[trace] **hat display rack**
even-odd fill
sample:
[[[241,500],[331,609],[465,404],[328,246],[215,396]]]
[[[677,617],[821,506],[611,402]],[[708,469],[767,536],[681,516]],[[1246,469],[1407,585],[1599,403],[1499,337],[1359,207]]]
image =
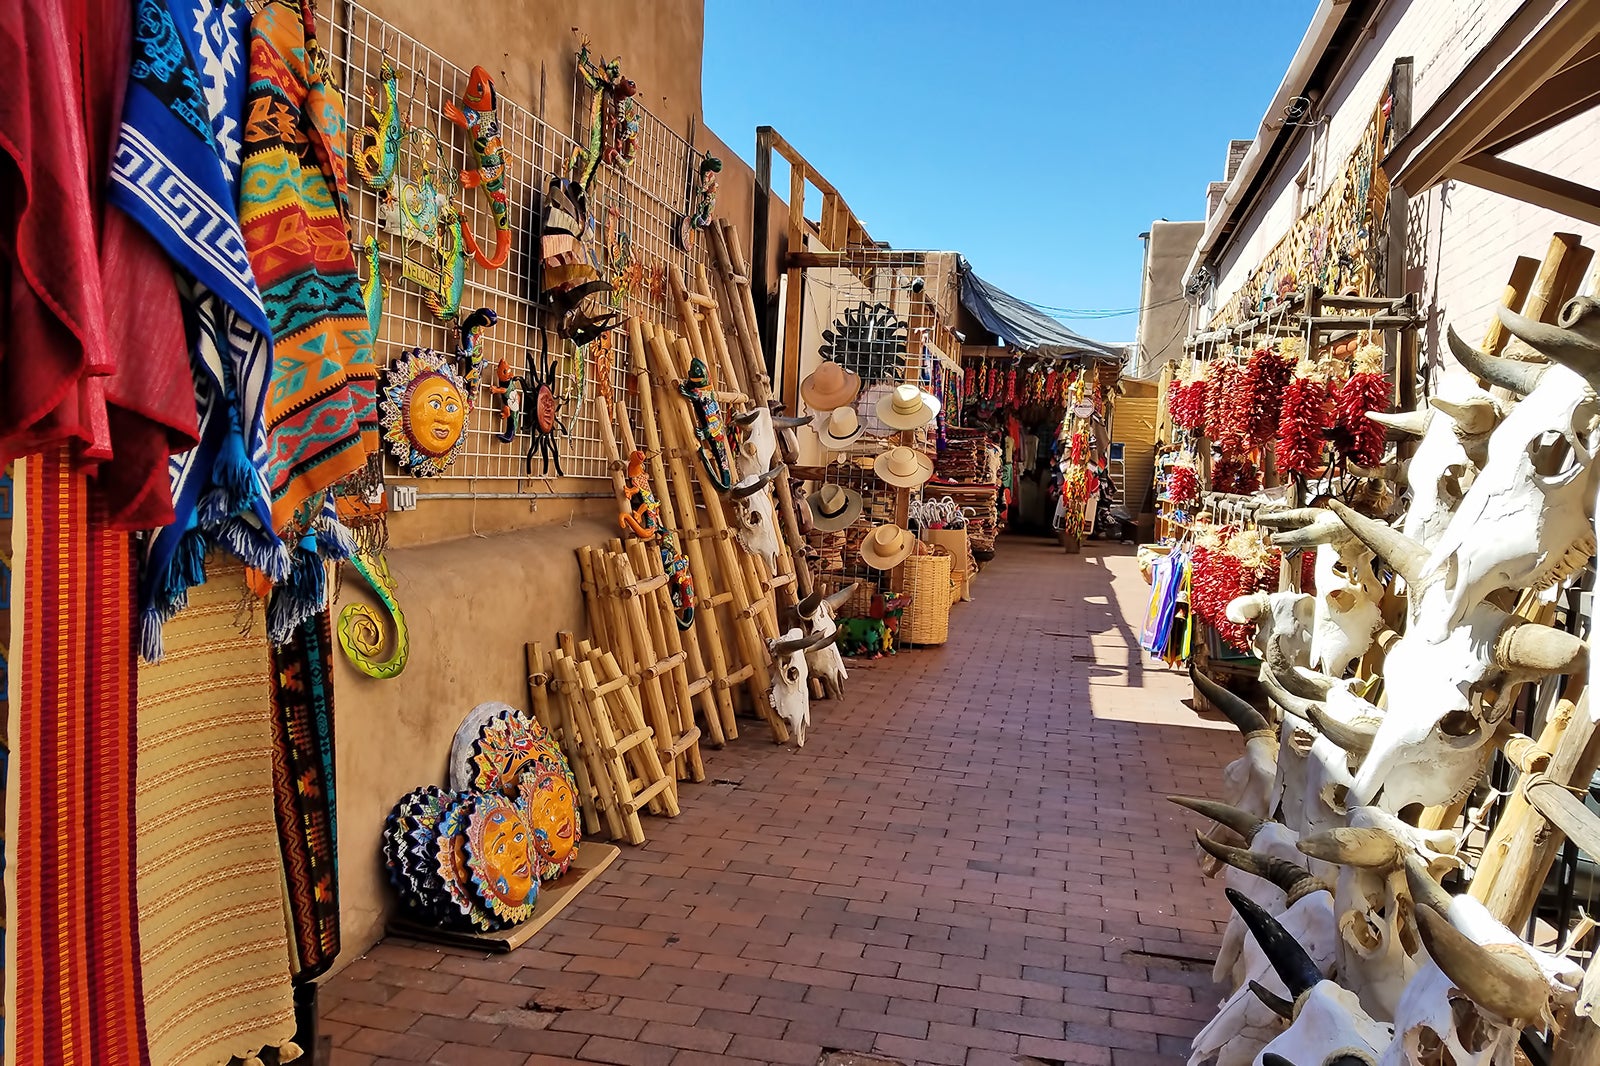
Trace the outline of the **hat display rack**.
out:
[[[390,465],[385,478],[417,487],[417,500],[527,498],[583,489],[581,485],[556,485],[556,469],[525,461],[535,420],[524,415],[507,440],[497,366],[515,383],[538,372],[547,338],[562,428],[553,439],[565,478],[580,482],[609,477],[596,414],[606,395],[637,418],[638,404],[627,383],[631,340],[621,327],[577,350],[556,335],[557,315],[539,301],[541,212],[549,178],[567,175],[578,148],[588,140],[593,90],[575,70],[571,115],[541,115],[497,85],[511,241],[504,268],[485,270],[468,256],[458,321],[480,308],[492,310],[494,324],[477,335],[482,380],[474,386],[461,454],[438,478],[412,479]],[[598,167],[587,190],[589,225],[581,250],[615,291],[599,298],[621,313],[680,329],[678,308],[665,284],[667,267],[693,272],[709,260],[709,240],[694,241],[686,252],[676,235],[684,212],[689,179],[705,157],[693,144],[635,101],[634,159],[629,167]],[[383,63],[395,67],[400,110],[418,136],[413,168],[427,162],[478,240],[491,245],[496,227],[487,196],[458,184],[460,171],[474,167],[470,137],[441,115],[440,102],[464,99],[471,75],[377,15],[359,0],[331,8],[328,55],[350,110],[353,144],[361,144],[360,126],[375,122],[360,102],[367,93],[381,94]],[[454,357],[463,346],[456,319],[440,319],[429,308],[411,274],[436,266],[431,249],[385,229],[385,194],[368,187],[351,169],[350,199],[356,242],[375,237],[384,292],[375,356],[381,368],[403,352],[419,348]],[[403,158],[397,178],[408,178]]]
[[[899,591],[904,581],[901,564],[878,570],[864,559],[860,548],[875,528],[887,524],[909,530],[913,501],[920,498],[938,446],[948,427],[959,425],[961,376],[944,352],[959,352],[961,343],[949,327],[956,311],[946,294],[953,291],[952,261],[945,253],[853,247],[838,258],[843,271],[805,271],[805,299],[822,307],[818,317],[830,324],[820,339],[820,355],[861,378],[861,387],[850,408],[861,431],[849,433],[842,448],[825,443],[831,412],[817,410],[816,437],[824,449],[823,465],[798,471],[809,479],[813,490],[829,484],[860,494],[863,506],[859,519],[841,531],[814,531],[810,538],[823,568],[817,582],[828,591],[860,580],[884,593]],[[898,385],[916,386],[915,406],[936,411],[932,418],[900,418],[901,424],[922,425],[910,430],[886,425],[879,408],[893,409]],[[875,470],[896,447],[916,451],[916,475],[885,480]]]

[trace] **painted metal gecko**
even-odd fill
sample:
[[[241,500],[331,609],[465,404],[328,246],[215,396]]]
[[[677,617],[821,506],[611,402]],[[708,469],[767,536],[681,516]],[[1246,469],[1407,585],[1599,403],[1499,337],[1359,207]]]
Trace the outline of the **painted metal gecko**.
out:
[[[353,156],[356,169],[368,187],[377,190],[387,190],[394,179],[405,129],[400,113],[397,69],[385,51],[380,62],[378,90],[368,88],[365,93],[366,103],[374,124],[362,127],[360,132],[365,145]]]
[[[708,371],[704,362],[697,357],[691,361],[688,377],[679,386],[680,393],[689,400],[695,412],[695,434],[699,443],[698,450],[702,463],[718,491],[725,492],[731,489],[735,479],[727,422],[723,417],[720,406],[710,385]]]
[[[468,88],[460,106],[447,100],[442,108],[445,118],[467,131],[472,136],[471,147],[477,169],[461,171],[461,185],[466,188],[481,188],[487,196],[496,227],[495,249],[491,257],[481,250],[469,225],[463,222],[463,233],[467,248],[482,267],[489,270],[499,269],[507,262],[511,247],[511,235],[508,193],[505,184],[506,160],[498,115],[498,98],[493,80],[484,68],[475,65],[470,74]]]

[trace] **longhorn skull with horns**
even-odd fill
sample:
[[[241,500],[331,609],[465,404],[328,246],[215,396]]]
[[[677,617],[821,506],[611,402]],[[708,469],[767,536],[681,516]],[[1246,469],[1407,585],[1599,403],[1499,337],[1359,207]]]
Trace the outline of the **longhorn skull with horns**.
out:
[[[740,478],[750,478],[769,470],[779,458],[779,430],[789,430],[809,423],[812,417],[792,418],[776,416],[767,407],[756,407],[748,411],[733,415],[732,419],[742,430],[742,439],[735,454],[735,464]]]
[[[1222,686],[1191,664],[1190,676],[1197,692],[1227,717],[1244,738],[1245,752],[1223,770],[1223,798],[1226,803],[1263,819],[1271,815],[1271,799],[1276,771],[1277,731],[1258,710],[1247,701]],[[1207,871],[1214,874],[1216,867],[1211,865]]]
[[[837,631],[836,614],[860,583],[854,582],[825,597],[819,588],[796,604],[796,612],[812,638],[826,641],[805,652],[811,676],[819,679],[827,696],[833,699],[842,698],[844,682],[848,675],[836,638]]]
[[[1269,1053],[1296,1063],[1325,1063],[1350,1054],[1368,1065],[1392,1042],[1392,1028],[1368,1015],[1354,994],[1326,978],[1302,945],[1280,922],[1246,897],[1228,889],[1227,898],[1248,925],[1290,995],[1285,1000],[1258,982],[1251,986],[1252,991],[1290,1023],[1287,1029],[1263,1048],[1262,1061]]]
[[[1330,511],[1318,508],[1297,508],[1257,514],[1257,524],[1272,531],[1271,544],[1283,550],[1309,549],[1316,551],[1315,594],[1311,620],[1310,665],[1337,676],[1366,652],[1383,620],[1379,604],[1384,589],[1373,567],[1373,556]]]
[[[780,639],[769,641],[768,646],[773,659],[772,685],[768,695],[774,711],[784,720],[797,746],[804,747],[810,722],[809,707],[809,677],[806,658],[807,651],[837,640],[837,633],[817,638],[798,628],[790,628]]]
[[[736,509],[737,521],[736,535],[741,545],[746,551],[764,558],[769,573],[777,574],[779,546],[777,526],[770,487],[776,478],[785,475],[787,468],[780,463],[763,473],[745,478],[734,485],[729,495]]]

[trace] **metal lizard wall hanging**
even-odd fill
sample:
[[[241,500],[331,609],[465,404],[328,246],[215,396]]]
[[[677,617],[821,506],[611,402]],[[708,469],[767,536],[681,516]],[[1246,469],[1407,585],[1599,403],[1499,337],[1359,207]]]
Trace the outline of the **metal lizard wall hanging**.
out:
[[[511,248],[511,234],[508,193],[505,186],[506,159],[498,113],[498,99],[494,82],[482,66],[474,66],[470,74],[468,87],[460,106],[447,100],[443,107],[444,117],[471,134],[471,152],[477,168],[460,172],[460,183],[465,188],[481,188],[487,197],[495,223],[496,235],[493,255],[484,255],[468,223],[463,222],[463,234],[467,248],[479,264],[487,270],[497,270],[507,262]]]

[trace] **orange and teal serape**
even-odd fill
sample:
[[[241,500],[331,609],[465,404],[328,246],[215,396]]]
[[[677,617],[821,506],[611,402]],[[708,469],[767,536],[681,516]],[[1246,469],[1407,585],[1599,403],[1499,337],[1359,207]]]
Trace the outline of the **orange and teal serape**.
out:
[[[329,73],[327,56],[316,42],[315,17],[310,0],[265,5],[251,22],[243,146],[240,218],[249,256],[272,330],[275,356],[267,396],[268,478],[275,526],[283,530],[308,499],[361,468],[379,445],[373,339],[360,293],[350,229],[345,147],[348,135],[343,101]]]
[[[84,475],[74,472],[64,444],[21,463],[22,513],[26,539],[13,608],[23,613],[20,650],[14,648],[21,697],[10,724],[16,825],[27,829],[14,838],[15,904],[7,932],[14,944],[15,1014],[8,1020],[6,1061],[22,1066],[94,1066],[146,1062],[135,884],[134,777],[136,675],[134,671],[134,569],[130,534],[109,530],[106,510]]]

